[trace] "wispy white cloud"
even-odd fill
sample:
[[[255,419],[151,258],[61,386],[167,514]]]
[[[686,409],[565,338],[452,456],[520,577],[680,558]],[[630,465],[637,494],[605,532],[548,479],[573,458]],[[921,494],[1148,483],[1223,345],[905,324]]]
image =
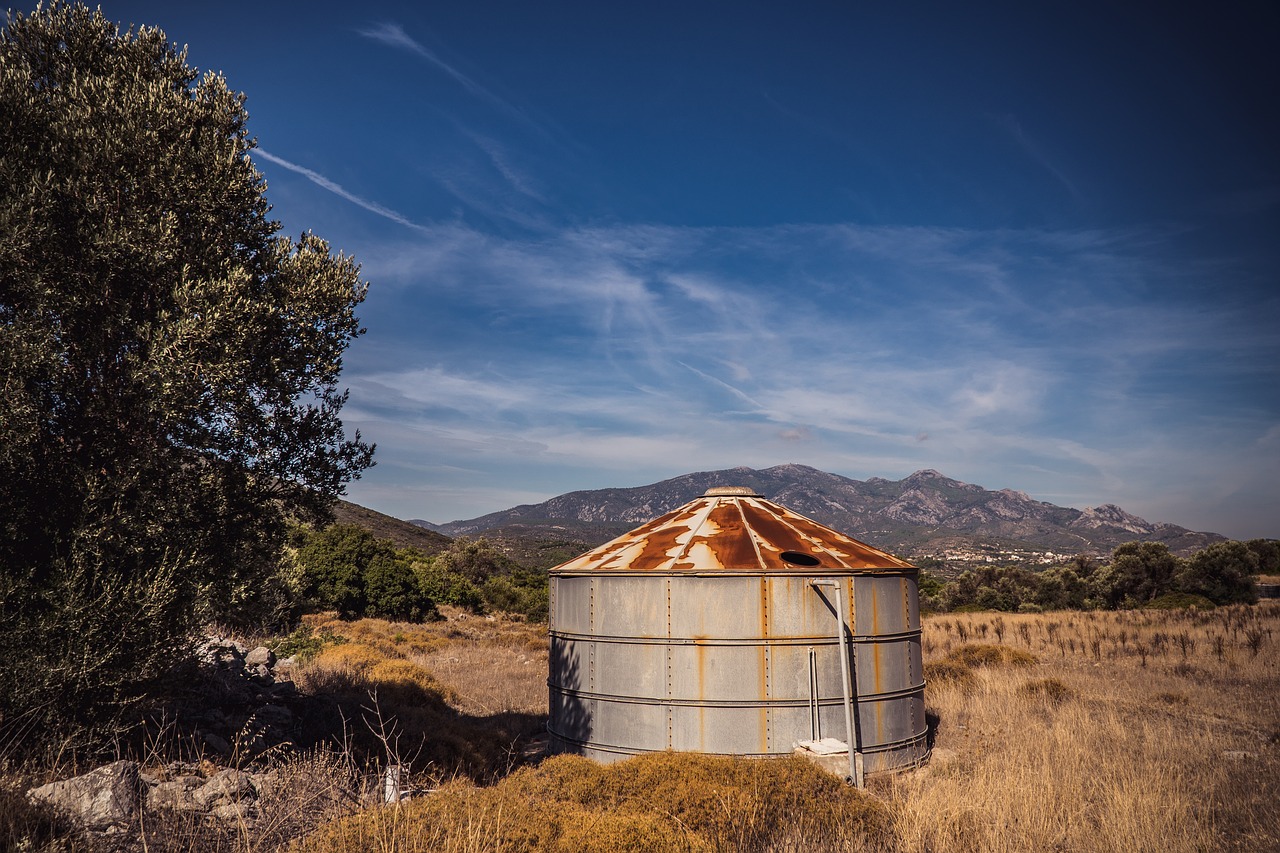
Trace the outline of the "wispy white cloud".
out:
[[[523,127],[534,132],[543,139],[549,139],[553,136],[543,122],[535,120],[524,110],[500,96],[452,64],[411,36],[396,22],[383,22],[356,30],[358,34],[372,40],[417,56],[444,73],[471,95],[483,101]]]
[[[369,200],[347,190],[340,185],[316,171],[299,165],[272,154],[259,147],[256,151],[256,156],[303,176],[322,188],[362,208],[406,227],[419,231],[428,231],[425,227],[416,223],[399,213],[376,202]]]
[[[357,30],[358,34],[392,47],[407,51],[418,56],[445,73],[469,92],[492,103],[510,108],[503,101],[471,78],[440,58],[440,56],[407,34],[399,24],[391,22],[384,22]]]
[[[512,156],[507,147],[492,137],[469,130],[463,132],[485,153],[493,167],[508,183],[513,188],[522,195],[539,202],[545,203],[546,199],[538,187],[538,182],[526,171],[516,166]]]
[[[1013,115],[1007,114],[999,117],[999,122],[1028,156],[1032,160],[1051,174],[1075,199],[1079,200],[1083,197],[1073,181],[1069,179],[1063,170],[1038,142],[1025,131],[1020,121]]]
[[[1280,455],[1276,442],[1255,443],[1274,424],[1239,406],[1201,406],[1178,378],[1213,369],[1225,383],[1274,369],[1280,344],[1262,332],[1246,303],[1142,299],[1162,271],[1144,258],[1151,248],[1113,235],[805,226],[753,229],[698,229],[639,226],[566,229],[534,238],[503,239],[454,224],[364,253],[371,278],[401,279],[391,293],[422,280],[452,307],[438,324],[425,312],[419,330],[377,363],[351,360],[352,406],[369,417],[414,424],[436,438],[395,447],[384,458],[486,457],[484,476],[497,483],[515,467],[549,486],[637,484],[696,469],[796,461],[854,476],[900,476],[928,466],[969,481],[1089,504],[1115,501],[1139,513],[1164,506],[1142,502],[1170,459],[1199,455],[1195,468],[1206,476],[1243,442],[1265,459]],[[1228,359],[1212,341],[1232,337]]]

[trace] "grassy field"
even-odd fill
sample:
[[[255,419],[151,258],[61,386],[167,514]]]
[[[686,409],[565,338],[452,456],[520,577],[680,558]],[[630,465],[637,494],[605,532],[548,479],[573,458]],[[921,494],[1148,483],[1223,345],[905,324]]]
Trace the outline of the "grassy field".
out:
[[[1028,615],[982,613],[925,617],[926,704],[936,725],[933,760],[922,770],[872,779],[866,791],[854,791],[800,760],[761,762],[667,754],[600,767],[577,757],[530,758],[530,736],[546,713],[546,626],[449,610],[447,621],[423,625],[308,617],[317,635],[341,635],[346,642],[327,646],[296,673],[300,691],[317,699],[377,694],[382,715],[395,724],[365,740],[365,756],[393,751],[413,768],[407,783],[423,793],[397,807],[358,805],[369,767],[350,760],[352,744],[279,759],[282,772],[299,782],[269,814],[295,814],[321,801],[312,818],[213,831],[207,825],[144,814],[146,850],[240,851],[291,848],[301,851],[738,850],[773,851],[1280,850],[1280,688],[1275,631],[1280,625],[1280,601],[1208,611],[1070,612]]]
[[[972,614],[926,618],[924,627],[927,670],[941,670],[926,691],[927,704],[939,720],[934,759],[926,770],[877,782],[875,790],[891,806],[895,836],[904,850],[1280,850],[1280,682],[1274,633],[1280,622],[1280,603],[1208,611],[1134,611],[1014,615]],[[953,666],[957,649],[990,643],[1036,656],[1031,666]]]
[[[583,849],[583,835],[568,830],[586,821],[615,849],[628,825],[649,849],[812,849],[978,851],[1025,850],[1270,850],[1280,848],[1280,685],[1274,633],[1280,625],[1280,603],[1207,611],[1128,611],[1021,615],[985,613],[926,617],[923,627],[929,713],[938,720],[933,761],[923,770],[873,780],[865,796],[850,791],[840,819],[801,821],[804,809],[783,811],[781,831],[771,834],[753,830],[752,818],[771,812],[784,791],[770,780],[793,771],[762,766],[756,779],[707,784],[738,804],[740,825],[693,824],[670,813],[681,795],[669,791],[655,798],[654,768],[636,769],[629,790],[623,764],[601,770],[582,762],[567,768],[552,762],[484,788],[456,782],[439,800],[364,813],[316,834],[305,850],[519,849],[532,843],[551,849]],[[545,711],[542,682],[545,652],[517,644],[496,657],[492,625],[484,624],[471,651],[436,649],[416,656],[464,706],[482,713],[505,707]],[[601,800],[565,791],[564,775],[596,778],[590,789],[615,791]],[[709,773],[700,760],[681,756],[659,773],[699,778]],[[639,814],[668,827],[659,844],[637,822]],[[741,772],[720,769],[721,779]]]

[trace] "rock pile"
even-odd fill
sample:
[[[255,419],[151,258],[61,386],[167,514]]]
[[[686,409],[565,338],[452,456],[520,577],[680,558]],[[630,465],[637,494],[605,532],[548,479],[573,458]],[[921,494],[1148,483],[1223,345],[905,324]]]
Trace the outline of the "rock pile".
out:
[[[144,770],[135,761],[121,760],[73,778],[48,784],[31,790],[28,795],[37,802],[43,802],[74,819],[84,829],[96,831],[119,830],[136,823],[138,814],[144,806],[149,810],[167,809],[203,813],[219,819],[251,819],[256,816],[256,802],[275,781],[276,771],[251,773],[229,768],[215,769],[211,766],[176,762],[154,770]],[[211,775],[202,774],[202,770],[214,770]]]
[[[194,726],[205,747],[216,756],[243,761],[258,756],[269,749],[294,739],[298,722],[294,707],[300,698],[290,678],[296,661],[292,657],[278,660],[273,652],[265,646],[249,649],[235,640],[215,637],[205,640],[196,650],[200,668],[199,684],[179,710],[179,716],[188,724]]]
[[[297,740],[305,701],[291,681],[294,658],[279,659],[268,647],[248,648],[233,639],[212,637],[197,646],[195,666],[184,674],[182,691],[169,710],[176,717],[177,737],[199,761],[170,763],[154,768],[128,760],[117,761],[79,776],[33,788],[28,795],[73,818],[82,828],[94,832],[116,832],[137,822],[140,811],[168,810],[206,815],[212,819],[245,821],[256,819],[259,800],[270,795],[280,779],[279,769],[252,771],[223,765],[250,768],[255,760]]]

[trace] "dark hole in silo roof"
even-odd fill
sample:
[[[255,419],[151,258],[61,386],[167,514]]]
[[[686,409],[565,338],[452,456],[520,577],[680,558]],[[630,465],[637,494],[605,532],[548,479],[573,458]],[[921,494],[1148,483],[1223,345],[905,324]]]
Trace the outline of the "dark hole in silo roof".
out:
[[[807,567],[819,566],[820,562],[817,558],[809,554],[792,551],[785,551],[780,554],[782,560],[792,565]]]

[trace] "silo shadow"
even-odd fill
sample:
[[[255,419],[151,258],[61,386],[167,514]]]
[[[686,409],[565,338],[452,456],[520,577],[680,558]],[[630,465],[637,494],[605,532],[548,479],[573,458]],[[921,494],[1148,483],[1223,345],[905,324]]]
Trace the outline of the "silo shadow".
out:
[[[548,754],[569,753],[581,753],[584,745],[591,742],[593,729],[593,701],[582,695],[582,648],[585,644],[552,635],[550,644],[548,685],[549,711],[546,727],[549,735]]]

